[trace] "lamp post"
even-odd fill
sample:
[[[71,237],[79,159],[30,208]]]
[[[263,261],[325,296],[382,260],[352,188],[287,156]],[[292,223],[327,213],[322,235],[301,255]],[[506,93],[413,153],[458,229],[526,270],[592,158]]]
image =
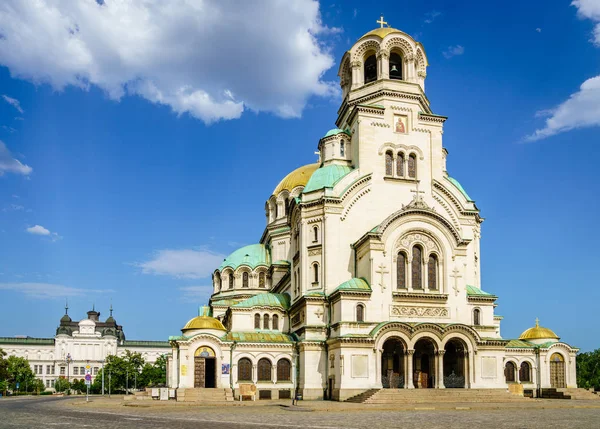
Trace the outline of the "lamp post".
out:
[[[110,399],[111,396],[111,368],[109,368],[109,382],[108,393]]]
[[[105,392],[105,382],[104,365],[104,360],[101,361],[102,367],[102,396],[104,396]]]
[[[73,360],[70,354],[71,353],[68,353],[65,359],[67,366],[67,383],[68,387],[67,390],[67,394],[70,394],[70,364]]]

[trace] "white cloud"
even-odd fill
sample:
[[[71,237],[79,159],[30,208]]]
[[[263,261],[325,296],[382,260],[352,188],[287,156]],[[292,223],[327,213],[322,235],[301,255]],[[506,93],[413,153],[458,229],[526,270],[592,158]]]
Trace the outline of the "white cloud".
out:
[[[0,141],[0,177],[6,173],[13,173],[17,174],[28,175],[32,172],[32,168],[26,165],[21,163],[19,160],[15,159],[4,143],[5,142]]]
[[[443,52],[444,57],[448,59],[457,56],[464,54],[465,50],[463,46],[459,45],[454,45],[456,46],[449,46],[446,51]]]
[[[32,283],[25,282],[21,283],[0,283],[0,290],[8,290],[20,292],[30,297],[40,299],[47,299],[71,297],[78,296],[82,296],[90,294],[95,294],[110,293],[115,291],[109,289],[103,290],[89,289],[75,288],[57,284],[43,283]]]
[[[111,99],[118,100],[125,95],[139,95],[154,103],[166,105],[179,114],[187,113],[208,123],[219,120],[239,118],[245,109],[272,112],[283,117],[300,117],[310,95],[329,96],[338,94],[337,84],[322,80],[323,73],[334,65],[334,60],[326,45],[325,35],[340,32],[322,25],[318,2],[313,0],[263,1],[171,0],[167,2],[159,0],[112,0],[100,5],[94,0],[42,0],[34,1],[6,0],[0,3],[0,26],[3,36],[0,40],[0,63],[9,68],[12,76],[38,83],[48,83],[59,90],[71,85],[86,89],[93,85],[103,88]]]
[[[9,104],[13,106],[19,113],[23,114],[25,112],[24,111],[20,105],[20,104],[19,100],[10,97],[6,95],[2,95],[3,99]]]
[[[537,29],[536,27],[536,32],[541,33],[542,31],[542,29],[538,27]]]
[[[568,99],[552,109],[544,109],[536,112],[535,117],[546,117],[544,126],[525,138],[525,141],[536,141],[564,132],[580,128],[596,126],[600,126],[600,75],[588,79],[580,86],[579,90],[571,95]],[[600,47],[600,0],[576,0],[570,3],[578,9],[578,16],[596,21],[592,42]]]
[[[40,225],[34,225],[36,226],[26,228],[26,230],[25,231],[31,234],[36,235],[46,236],[48,237],[53,241],[57,241],[63,238],[58,234],[56,232],[52,232],[46,228]]]
[[[17,204],[10,204],[8,205],[2,209],[3,212],[16,211],[25,211],[25,207],[23,205]]]
[[[434,22],[436,18],[443,14],[442,13],[434,10],[426,13],[425,16],[426,17],[424,21],[426,24],[430,24]]]
[[[2,127],[3,129],[11,134],[12,134],[17,131],[15,128],[9,126],[3,125]]]
[[[156,252],[153,259],[145,262],[133,264],[142,269],[143,273],[147,274],[162,275],[167,275],[179,278],[201,278],[209,276],[220,265],[224,259],[225,255],[202,249],[197,250],[189,249],[164,249]]]

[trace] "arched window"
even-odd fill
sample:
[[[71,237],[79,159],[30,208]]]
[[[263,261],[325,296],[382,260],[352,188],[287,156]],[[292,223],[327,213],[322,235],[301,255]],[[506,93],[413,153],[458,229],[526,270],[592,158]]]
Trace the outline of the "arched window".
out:
[[[242,277],[242,287],[247,288],[249,287],[249,276],[248,272],[243,272]]]
[[[428,290],[437,290],[438,288],[437,280],[438,274],[438,260],[436,254],[429,255],[428,264]]]
[[[520,366],[519,375],[519,380],[522,382],[530,382],[531,380],[531,367],[529,363],[527,362],[522,362]]]
[[[411,178],[417,178],[417,174],[416,155],[412,154],[411,154],[408,159],[408,177]]]
[[[405,161],[404,154],[400,152],[400,153],[397,154],[396,163],[396,175],[401,177],[404,176],[404,165]]]
[[[389,61],[389,75],[390,79],[395,79],[402,80],[402,59],[399,54],[394,52],[390,54]]]
[[[406,270],[407,258],[405,252],[399,252],[397,256],[397,289],[406,289],[407,285],[406,284],[406,274],[407,268]]]
[[[279,206],[279,202],[276,202],[275,205],[275,217],[276,219],[279,218],[279,214],[280,210]]]
[[[516,368],[515,364],[510,361],[506,363],[505,370],[505,378],[507,383],[510,382],[516,382],[515,378]]]
[[[279,324],[278,315],[273,315],[272,320],[272,326],[273,330],[279,330]]]
[[[422,251],[421,247],[416,245],[412,250],[412,264],[411,268],[412,280],[412,289],[423,289],[422,278]]]
[[[364,84],[377,80],[377,60],[375,54],[372,54],[365,60],[364,65]]]
[[[272,379],[272,366],[271,362],[267,359],[263,358],[258,361],[258,381],[271,381]]]
[[[260,329],[260,326],[261,318],[260,314],[256,313],[254,317],[254,328],[256,329]]]
[[[319,267],[317,263],[315,263],[314,262],[313,267],[314,283],[318,283],[319,281]]]
[[[342,140],[340,143],[340,155],[341,157],[345,157],[345,142]]]
[[[268,330],[270,327],[270,318],[268,314],[264,314],[263,319],[263,329]]]
[[[289,360],[287,359],[280,359],[277,363],[277,381],[291,381],[291,364]]]
[[[358,304],[356,307],[356,321],[359,322],[364,322],[364,305],[362,304]]]
[[[480,319],[480,311],[479,309],[475,309],[473,312],[473,323],[475,326],[479,326],[481,322]]]
[[[314,243],[318,242],[318,228],[319,227],[315,226],[313,228],[313,241]]]
[[[215,284],[218,292],[219,291],[220,291],[222,286],[221,277],[219,273],[218,272],[215,276]]]
[[[234,277],[233,273],[230,273],[228,277],[228,285],[229,289],[233,289],[234,287]]]
[[[247,358],[243,358],[238,361],[238,380],[241,381],[252,381],[252,362]]]
[[[392,176],[393,174],[393,156],[392,152],[387,151],[385,155],[385,175],[388,176]]]
[[[259,275],[259,288],[265,288],[266,286],[266,276],[264,272],[260,272]]]
[[[284,200],[285,213],[286,217],[289,213],[289,211],[290,201],[287,199]]]

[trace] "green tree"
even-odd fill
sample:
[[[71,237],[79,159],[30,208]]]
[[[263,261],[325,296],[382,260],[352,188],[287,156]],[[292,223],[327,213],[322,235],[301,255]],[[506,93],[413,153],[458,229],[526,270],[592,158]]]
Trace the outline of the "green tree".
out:
[[[27,384],[28,392],[32,392],[36,394],[38,394],[46,390],[44,383],[41,379],[36,378],[32,381],[31,385]]]
[[[8,382],[5,380],[0,380],[0,392],[3,396],[7,396],[6,395],[8,388]]]
[[[113,355],[107,357],[104,367],[105,379],[105,384],[107,391],[110,383],[110,390],[114,393],[121,391],[125,391],[126,387],[132,388],[143,367],[145,362],[140,353],[130,351],[126,350],[125,355],[121,357]],[[99,373],[98,378],[101,378],[102,373]]]
[[[596,390],[600,390],[600,348],[593,351],[578,354],[576,359],[577,375],[577,383],[580,388],[593,388]]]
[[[142,369],[140,376],[138,379],[138,387],[156,386],[165,385],[166,381],[166,364],[167,360],[164,355],[159,357],[154,364],[146,363]]]
[[[70,388],[70,383],[63,377],[61,377],[55,381],[55,390],[58,392],[65,392],[69,390]]]
[[[14,356],[10,356],[6,359],[7,363],[7,371],[8,375],[7,380],[9,383],[9,388],[16,391],[16,384],[19,383],[20,385],[18,390],[21,391],[31,390],[28,386],[33,385],[35,378],[28,361],[24,358]]]
[[[0,347],[0,381],[2,381],[7,380],[8,376],[7,368],[8,364],[7,360],[5,359],[6,353]]]

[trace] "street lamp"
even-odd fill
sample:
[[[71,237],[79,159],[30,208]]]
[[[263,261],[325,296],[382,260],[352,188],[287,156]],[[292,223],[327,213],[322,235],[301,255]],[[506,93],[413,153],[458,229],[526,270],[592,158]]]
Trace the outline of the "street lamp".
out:
[[[68,395],[70,392],[70,365],[69,365],[73,360],[70,354],[71,353],[68,353],[65,359],[65,361],[67,365],[67,382],[68,386],[67,393]]]

